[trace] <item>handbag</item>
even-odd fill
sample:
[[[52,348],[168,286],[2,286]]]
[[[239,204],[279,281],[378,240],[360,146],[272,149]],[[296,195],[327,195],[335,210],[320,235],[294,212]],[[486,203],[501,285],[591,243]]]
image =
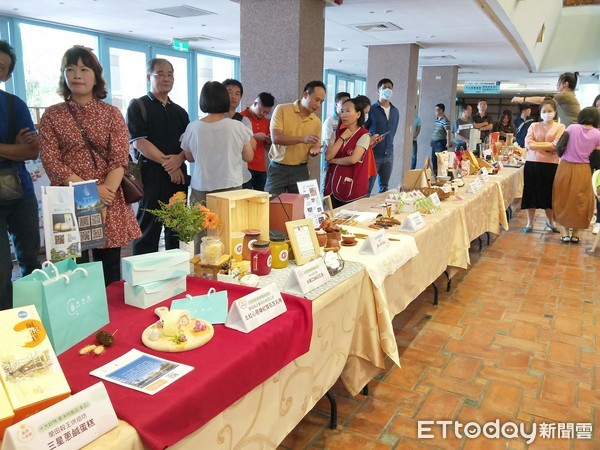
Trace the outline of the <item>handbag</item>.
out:
[[[403,183],[404,188],[409,189],[429,187],[431,186],[431,177],[432,171],[431,167],[430,158],[426,157],[424,161],[422,169],[416,169],[408,170],[404,172]]]
[[[38,269],[13,283],[13,304],[15,308],[33,304],[36,308],[53,347],[57,355],[80,342],[109,322],[107,299],[102,266],[101,262],[78,264],[72,259],[66,259],[56,263],[44,262],[42,270]]]
[[[138,166],[142,162],[140,157],[137,163],[130,161],[121,181],[120,186],[123,193],[125,202],[129,204],[138,202],[144,196],[143,184],[140,178],[134,174]],[[67,102],[67,106],[76,123],[88,150],[89,150],[96,166],[94,154],[100,155],[104,160],[108,162],[106,156],[95,148],[89,140],[85,131],[79,120],[69,104]]]
[[[20,178],[18,172],[17,164],[11,163],[10,167],[0,169],[0,203],[6,203],[20,199],[23,195],[23,190]]]

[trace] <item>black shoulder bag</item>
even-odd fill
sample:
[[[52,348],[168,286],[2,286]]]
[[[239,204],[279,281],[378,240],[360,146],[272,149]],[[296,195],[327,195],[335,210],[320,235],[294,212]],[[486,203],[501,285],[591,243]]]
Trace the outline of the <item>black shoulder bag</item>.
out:
[[[565,152],[569,138],[569,133],[565,130],[559,139],[556,145],[556,150],[558,157],[562,157]]]

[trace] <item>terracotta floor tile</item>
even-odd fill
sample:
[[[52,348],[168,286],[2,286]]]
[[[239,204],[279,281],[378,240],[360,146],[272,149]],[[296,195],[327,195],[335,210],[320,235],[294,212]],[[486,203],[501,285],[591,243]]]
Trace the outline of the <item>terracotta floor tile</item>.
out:
[[[472,381],[473,378],[480,365],[480,360],[476,358],[462,355],[453,355],[447,366],[443,371],[444,375],[468,381]]]
[[[575,367],[571,365],[565,365],[565,364],[542,360],[534,358],[531,366],[532,370],[549,373],[572,379],[581,382],[591,384],[592,378],[592,372],[590,368]]]
[[[479,325],[470,325],[464,335],[462,341],[466,343],[473,343],[486,346],[491,343],[496,333],[495,328],[490,328],[489,326]]]
[[[353,418],[349,419],[347,428],[373,438],[379,437],[384,429],[399,409],[399,405],[375,399],[369,398],[365,402],[364,406],[355,414]]]
[[[541,382],[541,378],[537,376],[531,375],[525,372],[521,372],[493,367],[485,366],[480,369],[479,376],[492,380],[503,382],[514,386],[533,389],[538,388]]]
[[[440,350],[449,338],[449,334],[441,331],[429,330],[422,330],[416,337],[412,343],[413,347],[432,352],[436,352]]]
[[[329,422],[329,418],[323,415],[312,412],[309,412],[302,420],[298,426],[287,436],[281,444],[287,448],[296,449],[301,448],[308,444],[311,440],[315,438],[317,433],[326,427]]]
[[[591,404],[600,409],[600,391],[597,390],[585,389],[580,388],[578,395],[578,403],[587,403]]]
[[[520,321],[515,321],[511,329],[510,334],[511,337],[524,339],[529,340],[537,340],[541,327],[540,325],[528,322]]]
[[[554,323],[554,330],[558,332],[570,335],[579,336],[581,332],[581,321],[576,320],[563,317],[556,317]]]
[[[523,370],[527,369],[529,366],[531,358],[531,353],[527,351],[520,350],[515,348],[506,347],[501,350],[501,352],[498,364],[500,368],[506,369]]]
[[[410,347],[406,348],[399,348],[399,353],[401,358],[401,364],[405,364],[402,361],[416,361],[424,363],[434,367],[442,367],[446,364],[448,357],[444,355],[432,352],[422,350]]]
[[[573,345],[573,346],[585,348],[589,348],[593,347],[593,341],[591,337],[587,337],[582,335],[576,336],[556,331],[541,329],[539,341],[542,342],[555,341]]]
[[[508,384],[492,381],[489,386],[482,402],[481,407],[489,411],[492,411],[509,416],[514,416],[520,403],[522,396],[522,389]]]
[[[546,400],[565,406],[571,406],[574,404],[576,383],[572,380],[567,379],[549,374],[545,374],[541,389],[540,398]]]
[[[318,440],[314,442],[315,448],[325,448],[329,450],[346,450],[354,448],[364,450],[388,450],[392,447],[367,438],[355,433],[350,432],[346,430],[332,430],[328,429],[322,433],[322,434]]]
[[[526,351],[540,352],[545,354],[547,348],[547,344],[539,343],[534,340],[509,336],[497,334],[494,338],[493,343],[502,347],[510,347],[520,349]]]
[[[420,402],[422,401],[423,397],[420,393],[414,392],[412,390],[404,388],[391,384],[375,381],[369,382],[369,397],[383,401],[392,402],[403,407],[408,407],[416,409]]]
[[[362,404],[363,400],[333,394],[336,401],[338,417],[343,419],[352,416]],[[331,405],[329,399],[324,395],[317,403],[314,408],[315,409],[326,415],[330,414]]]
[[[539,399],[532,399],[524,398],[521,405],[520,411],[522,411],[543,420],[550,420],[556,422],[591,422],[591,415],[573,408],[560,405],[550,401]]]
[[[421,381],[421,383],[438,389],[455,393],[475,400],[479,399],[484,388],[479,384],[443,375],[444,376],[430,373],[427,373]]]
[[[421,443],[414,442],[410,441],[402,440],[398,442],[394,448],[396,450],[431,450],[435,448],[437,448]]]
[[[409,363],[402,364],[400,368],[396,366],[391,369],[383,379],[386,383],[395,385],[410,389],[414,386],[423,375],[428,366],[426,363],[416,361],[412,361]]]
[[[463,397],[459,395],[442,391],[438,389],[432,389],[422,405],[416,417],[417,419],[426,420],[451,420],[456,413],[460,405],[463,401]]]
[[[579,362],[579,348],[573,345],[560,342],[550,342],[549,357],[551,361],[570,365],[574,366],[578,366]]]
[[[445,351],[487,359],[494,360],[498,357],[499,352],[499,348],[496,346],[479,345],[474,343],[465,342],[454,338],[449,340],[444,349]]]

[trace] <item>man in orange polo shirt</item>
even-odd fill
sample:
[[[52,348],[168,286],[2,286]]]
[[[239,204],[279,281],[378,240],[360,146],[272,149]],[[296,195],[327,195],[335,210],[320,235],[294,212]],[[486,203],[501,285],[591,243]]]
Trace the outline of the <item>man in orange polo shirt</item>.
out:
[[[271,146],[270,128],[270,122],[266,117],[271,113],[275,100],[271,94],[266,92],[261,92],[257,97],[251,106],[245,109],[240,113],[243,117],[242,121],[252,132],[257,144],[254,154],[254,159],[248,163],[248,168],[252,176],[251,180],[243,184],[243,188],[264,191],[266,179],[266,150]]]

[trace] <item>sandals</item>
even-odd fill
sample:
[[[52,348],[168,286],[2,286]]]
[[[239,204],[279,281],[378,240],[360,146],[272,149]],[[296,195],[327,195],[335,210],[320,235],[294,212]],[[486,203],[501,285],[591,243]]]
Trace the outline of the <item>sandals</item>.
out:
[[[532,231],[532,227],[527,226],[522,229],[523,234],[524,233],[528,233]]]
[[[570,242],[576,244],[578,244],[580,242],[580,238],[577,236],[573,236],[570,238]]]
[[[561,241],[564,245],[566,243],[570,243],[572,238],[569,236],[563,236],[561,237]]]
[[[546,227],[550,229],[553,233],[560,233],[561,231],[555,226],[551,225],[549,221],[546,221]]]

